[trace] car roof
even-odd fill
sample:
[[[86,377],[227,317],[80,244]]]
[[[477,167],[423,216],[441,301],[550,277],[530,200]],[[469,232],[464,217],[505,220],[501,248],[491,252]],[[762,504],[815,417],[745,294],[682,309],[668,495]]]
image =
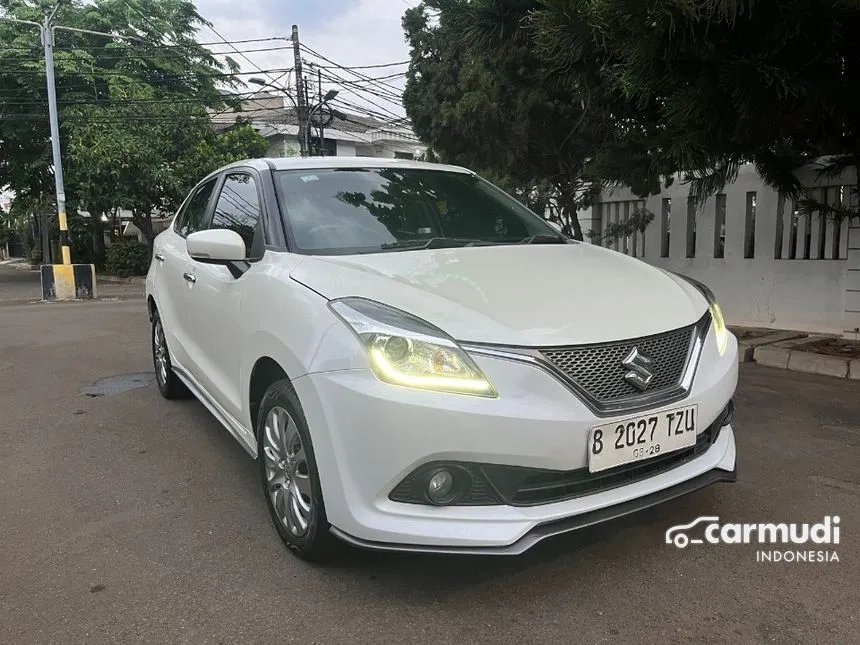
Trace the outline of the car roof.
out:
[[[218,172],[237,166],[252,167],[262,171],[268,168],[278,171],[289,170],[368,168],[401,168],[443,171],[475,174],[470,170],[458,166],[410,160],[379,157],[332,157],[297,157],[252,159],[236,162],[222,168]]]

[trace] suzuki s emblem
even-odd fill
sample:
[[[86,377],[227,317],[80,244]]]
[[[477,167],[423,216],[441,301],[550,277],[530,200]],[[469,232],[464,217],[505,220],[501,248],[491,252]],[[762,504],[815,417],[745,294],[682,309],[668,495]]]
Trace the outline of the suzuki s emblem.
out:
[[[654,376],[653,372],[649,369],[653,361],[651,357],[639,351],[635,346],[622,361],[622,365],[629,370],[624,376],[625,380],[637,388],[642,391],[646,390]]]

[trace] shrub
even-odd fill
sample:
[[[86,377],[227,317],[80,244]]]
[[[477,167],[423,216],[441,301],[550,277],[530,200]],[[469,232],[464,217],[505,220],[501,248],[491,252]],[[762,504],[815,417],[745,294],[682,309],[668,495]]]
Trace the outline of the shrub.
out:
[[[26,253],[27,258],[30,264],[33,265],[41,264],[42,260],[42,253],[41,249],[37,247],[34,247],[27,250]]]
[[[147,275],[150,260],[148,244],[136,242],[122,242],[111,244],[106,251],[106,273],[122,277]]]

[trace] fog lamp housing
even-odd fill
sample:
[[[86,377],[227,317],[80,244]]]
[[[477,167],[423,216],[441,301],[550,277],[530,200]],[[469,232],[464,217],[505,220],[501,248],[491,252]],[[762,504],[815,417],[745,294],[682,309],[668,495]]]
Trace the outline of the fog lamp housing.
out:
[[[442,466],[427,471],[424,477],[424,496],[430,504],[441,506],[455,504],[459,498],[469,490],[471,483],[471,477],[461,469],[451,466]]]

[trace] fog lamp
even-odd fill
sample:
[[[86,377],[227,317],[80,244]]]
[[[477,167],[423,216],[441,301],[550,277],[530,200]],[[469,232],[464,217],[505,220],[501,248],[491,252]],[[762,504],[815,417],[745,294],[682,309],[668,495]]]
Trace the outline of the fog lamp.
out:
[[[453,474],[448,469],[440,469],[433,472],[427,481],[426,492],[429,501],[435,504],[442,505],[450,503],[456,496],[456,492],[453,487],[455,483]]]

